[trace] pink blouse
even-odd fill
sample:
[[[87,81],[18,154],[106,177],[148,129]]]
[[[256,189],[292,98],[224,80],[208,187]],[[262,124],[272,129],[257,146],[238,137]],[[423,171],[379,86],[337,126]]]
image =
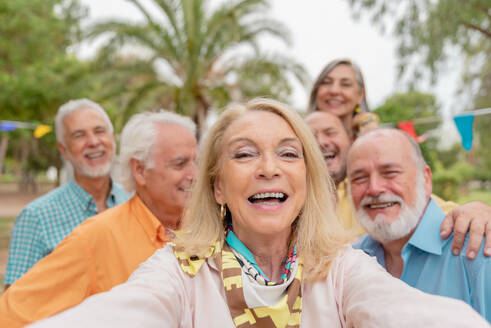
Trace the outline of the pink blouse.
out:
[[[465,303],[457,300],[426,294],[407,285],[403,282],[390,276],[375,260],[364,253],[349,246],[333,261],[330,273],[326,279],[313,283],[304,283],[302,287],[302,304],[301,327],[490,327],[486,320]],[[198,327],[234,327],[227,305],[220,274],[214,261],[208,260],[193,279],[181,271],[169,245],[158,251],[135,271],[126,283],[115,287],[111,291],[91,296],[79,305],[62,313],[34,324],[29,327],[115,327],[119,328],[128,327]]]

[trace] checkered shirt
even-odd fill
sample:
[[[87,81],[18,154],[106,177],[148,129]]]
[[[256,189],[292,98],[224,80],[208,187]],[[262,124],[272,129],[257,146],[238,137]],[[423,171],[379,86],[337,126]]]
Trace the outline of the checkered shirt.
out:
[[[4,284],[12,284],[41,259],[47,255],[76,227],[88,218],[97,214],[97,208],[95,200],[80,186],[73,180],[53,190],[47,194],[33,201],[24,208],[15,221],[10,240],[8,261],[4,280]],[[108,209],[125,201],[130,197],[120,185],[112,182],[112,189],[106,203]]]

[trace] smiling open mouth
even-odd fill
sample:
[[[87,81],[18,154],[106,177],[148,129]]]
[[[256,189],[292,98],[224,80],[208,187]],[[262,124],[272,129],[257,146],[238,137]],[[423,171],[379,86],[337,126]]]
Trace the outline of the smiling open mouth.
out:
[[[259,193],[252,196],[248,198],[249,202],[256,204],[263,204],[263,205],[283,203],[288,197],[289,196],[281,192],[268,192],[266,193]]]
[[[385,202],[383,203],[378,203],[368,204],[364,207],[366,207],[370,209],[381,209],[391,207],[399,203],[397,202]]]
[[[327,153],[323,153],[324,160],[325,159],[334,159],[336,156],[337,155],[333,152],[329,152]]]
[[[92,154],[86,154],[85,156],[90,159],[96,159],[101,157],[104,156],[105,152],[103,151],[99,151],[101,152],[90,153]]]

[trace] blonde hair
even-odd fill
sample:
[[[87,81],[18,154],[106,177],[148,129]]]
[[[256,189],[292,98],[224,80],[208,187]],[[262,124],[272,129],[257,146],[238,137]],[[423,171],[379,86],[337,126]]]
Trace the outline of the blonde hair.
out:
[[[223,148],[223,139],[228,127],[239,118],[250,111],[265,111],[273,113],[283,118],[291,127],[303,146],[304,157],[307,175],[307,190],[305,203],[296,222],[292,227],[292,242],[296,244],[298,253],[302,257],[304,265],[304,278],[313,281],[326,277],[331,263],[337,253],[350,238],[340,225],[335,212],[335,191],[333,183],[329,176],[317,143],[309,128],[299,115],[280,102],[268,99],[260,98],[244,104],[230,104],[222,114],[209,132],[202,146],[200,156],[200,166],[196,182],[193,190],[189,208],[183,220],[182,232],[177,235],[175,241],[177,247],[189,254],[203,258],[211,246],[218,240],[223,246],[224,238],[224,227],[220,217],[220,206],[216,201],[214,195],[214,183],[220,172],[220,159]]]

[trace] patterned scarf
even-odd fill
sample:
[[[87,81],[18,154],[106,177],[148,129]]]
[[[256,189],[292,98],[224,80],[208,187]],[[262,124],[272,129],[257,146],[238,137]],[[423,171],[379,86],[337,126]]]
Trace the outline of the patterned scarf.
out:
[[[227,230],[226,241],[231,248],[242,268],[243,272],[252,278],[259,284],[265,286],[271,286],[280,285],[288,281],[291,275],[292,267],[295,263],[297,259],[296,246],[294,246],[289,250],[287,259],[285,263],[283,274],[279,280],[275,282],[270,280],[262,271],[257,264],[253,256],[250,252],[235,235],[232,230]],[[240,253],[244,251],[244,254]]]
[[[248,308],[244,295],[242,277],[242,268],[233,251],[226,242],[222,249],[218,243],[211,247],[207,253],[210,256],[215,253],[221,253],[215,259],[221,274],[229,309],[235,325],[238,328],[254,327],[267,328],[291,328],[300,326],[302,304],[301,285],[303,266],[299,258],[298,261],[298,267],[294,279],[287,288],[285,294],[278,303],[270,307],[264,307]],[[190,257],[185,253],[174,250],[174,253],[183,271],[191,276],[196,275],[205,260],[194,257]]]

